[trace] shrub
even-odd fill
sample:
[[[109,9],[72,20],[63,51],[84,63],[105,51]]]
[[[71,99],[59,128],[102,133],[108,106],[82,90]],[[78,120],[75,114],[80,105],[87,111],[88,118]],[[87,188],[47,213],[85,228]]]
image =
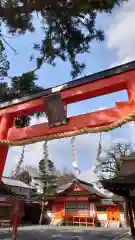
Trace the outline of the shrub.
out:
[[[98,221],[95,222],[95,227],[100,227],[101,225],[102,224]]]

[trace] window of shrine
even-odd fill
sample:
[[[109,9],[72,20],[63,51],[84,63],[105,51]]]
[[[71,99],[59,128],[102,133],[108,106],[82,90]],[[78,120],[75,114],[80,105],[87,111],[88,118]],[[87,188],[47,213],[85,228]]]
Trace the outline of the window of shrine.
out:
[[[82,211],[88,211],[88,203],[67,203],[66,206],[66,211],[71,211],[75,212]]]

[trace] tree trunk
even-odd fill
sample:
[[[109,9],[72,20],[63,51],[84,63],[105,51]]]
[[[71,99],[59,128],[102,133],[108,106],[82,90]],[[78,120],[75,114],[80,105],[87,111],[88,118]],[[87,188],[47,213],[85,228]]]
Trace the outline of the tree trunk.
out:
[[[129,220],[128,209],[128,205],[127,200],[128,199],[124,198],[124,216],[125,226],[128,227],[129,227]]]
[[[43,199],[41,208],[41,212],[39,221],[39,225],[42,225],[44,216],[44,212],[45,204],[45,200]]]

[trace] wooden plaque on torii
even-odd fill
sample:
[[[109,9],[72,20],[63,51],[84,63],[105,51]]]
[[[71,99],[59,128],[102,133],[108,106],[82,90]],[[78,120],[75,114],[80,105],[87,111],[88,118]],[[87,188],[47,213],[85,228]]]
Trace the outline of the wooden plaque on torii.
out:
[[[118,127],[127,122],[135,119],[135,61],[111,69],[69,82],[54,88],[45,89],[45,90],[37,94],[22,98],[13,100],[12,103],[1,103],[0,106],[0,178],[1,180],[9,146],[16,146],[29,144],[42,141],[74,136],[81,134],[99,132],[104,132],[112,130],[114,128]],[[124,102],[116,102],[114,107],[77,116],[67,117],[68,105],[73,103],[103,95],[119,91],[126,90],[129,98],[129,100]],[[47,112],[49,122],[21,128],[16,128],[14,125],[14,121],[15,117],[30,115],[39,112]],[[53,105],[45,103],[46,99],[50,99],[50,103],[52,101],[50,96],[53,96]],[[53,112],[51,115],[51,108]],[[54,100],[57,100],[57,104]]]

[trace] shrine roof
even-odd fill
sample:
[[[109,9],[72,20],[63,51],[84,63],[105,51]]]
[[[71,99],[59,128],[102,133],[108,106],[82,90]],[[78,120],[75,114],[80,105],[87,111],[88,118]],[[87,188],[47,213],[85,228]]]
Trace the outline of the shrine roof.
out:
[[[2,177],[2,181],[5,185],[18,187],[30,189],[35,189],[33,187],[18,180],[7,177]]]
[[[72,182],[70,183],[64,184],[59,186],[57,190],[57,193],[62,192],[69,188],[72,184]]]
[[[79,179],[74,180],[73,182],[66,184],[63,185],[58,188],[57,192],[59,195],[65,192],[74,184],[76,184],[81,188],[87,191],[88,191],[89,195],[90,195],[94,194],[103,198],[106,198],[107,196],[98,191],[96,188],[94,188],[93,184],[89,183],[86,182]]]
[[[102,180],[102,184],[103,183],[106,184],[104,183],[112,184],[110,183],[121,184],[121,185],[124,184],[122,185],[127,184],[133,184],[135,187],[135,173],[127,175],[123,176],[125,175],[122,176],[119,176],[115,178],[110,179],[106,179]]]
[[[108,189],[114,187],[127,187],[125,188],[134,187],[135,189],[135,151],[128,156],[124,156],[120,159],[124,162],[123,163],[119,172],[119,175],[116,177],[109,179],[105,179],[101,181],[104,187]]]
[[[94,186],[90,184],[90,185],[83,183],[78,184],[83,188],[87,190],[89,190],[87,191],[91,194],[94,194],[98,196],[106,198],[106,197],[103,193],[99,192],[95,187],[94,189]]]
[[[0,197],[12,195],[12,194],[11,190],[7,187],[9,186],[7,186],[2,182],[1,181],[0,188]],[[13,192],[13,194],[14,194],[14,193]]]
[[[56,86],[56,87],[45,89],[42,91],[38,93],[28,96],[17,99],[15,99],[9,102],[6,102],[2,103],[2,98],[0,101],[1,101],[0,108],[4,108],[8,106],[13,105],[20,103],[26,102],[33,99],[39,98],[43,96],[46,96],[53,93],[58,92],[75,87],[99,80],[100,80],[120,74],[135,69],[135,61],[133,61],[122,65],[111,68],[103,71],[86,76],[72,81],[70,81],[61,85]]]
[[[120,196],[121,196],[125,197],[129,195],[130,190],[134,190],[135,188],[135,173],[127,175],[126,175],[115,177],[117,178],[107,179],[109,180],[105,179],[101,181],[101,182],[105,189],[106,189]]]

